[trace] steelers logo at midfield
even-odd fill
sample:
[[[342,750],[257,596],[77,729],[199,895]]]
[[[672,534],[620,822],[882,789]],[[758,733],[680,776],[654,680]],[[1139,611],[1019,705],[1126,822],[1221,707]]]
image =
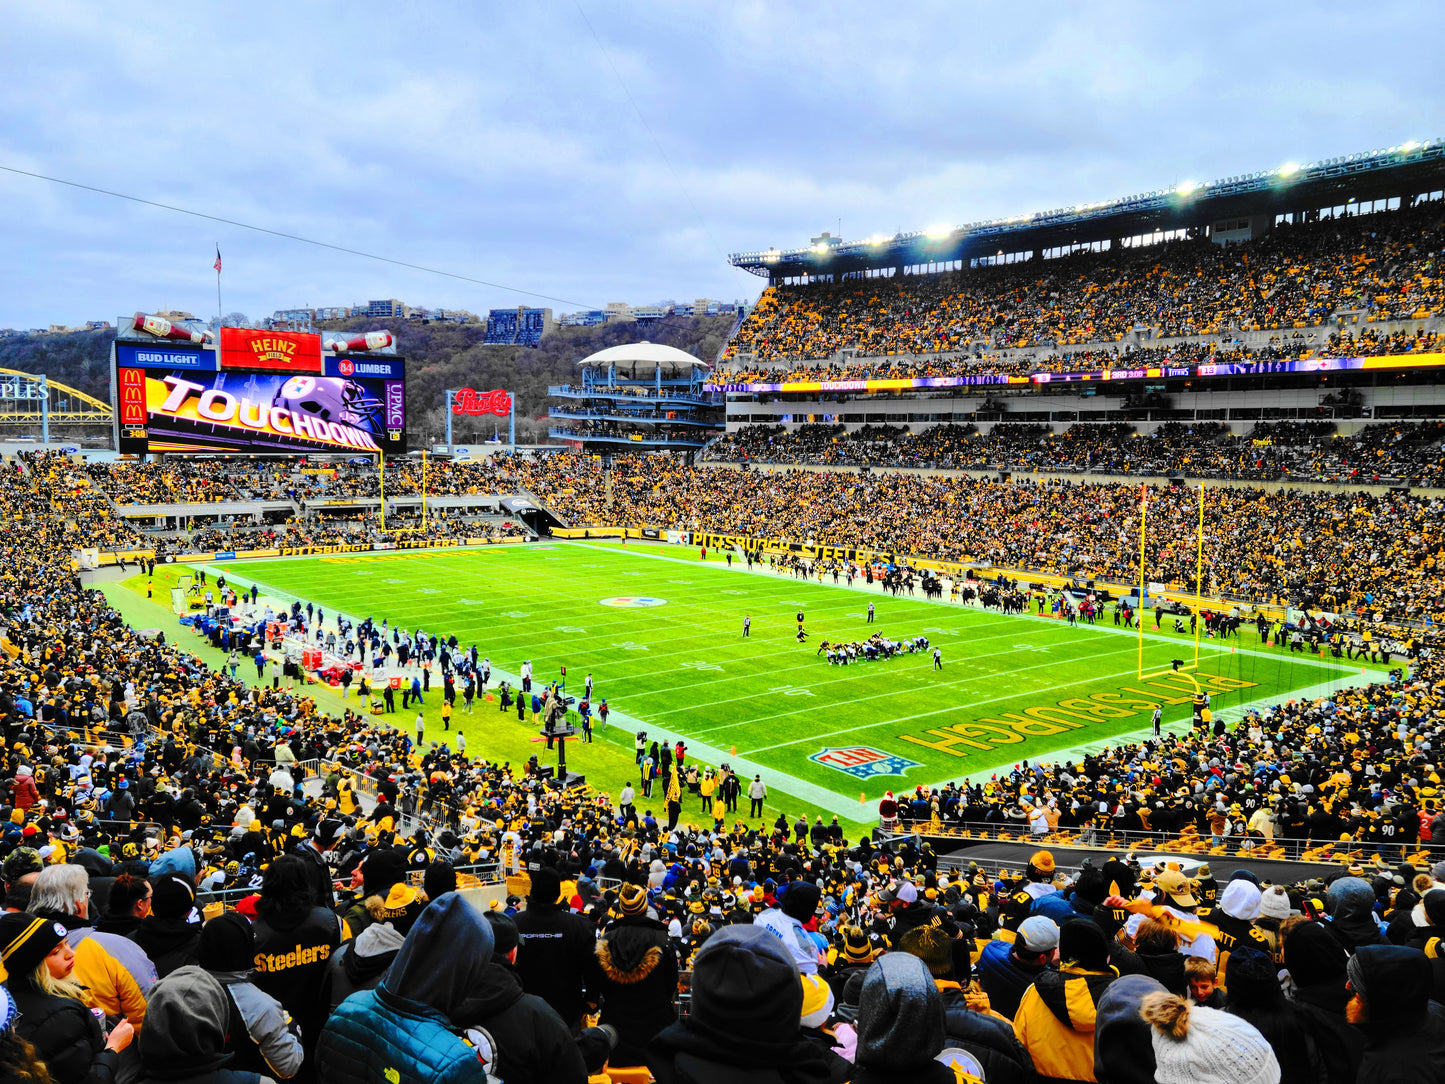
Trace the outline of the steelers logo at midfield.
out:
[[[600,605],[616,607],[655,607],[667,604],[667,599],[649,596],[617,596],[600,600]]]

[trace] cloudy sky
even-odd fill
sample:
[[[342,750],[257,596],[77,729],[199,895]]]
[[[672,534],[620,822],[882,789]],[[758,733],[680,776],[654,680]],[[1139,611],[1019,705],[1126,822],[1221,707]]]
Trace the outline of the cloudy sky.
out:
[[[0,328],[76,322],[165,306],[215,312],[214,243],[222,247],[224,308],[259,316],[278,308],[398,297],[413,304],[473,309],[530,303],[565,311],[619,301],[757,296],[759,280],[726,265],[727,252],[799,244],[825,228],[850,238],[1021,213],[1445,134],[1445,84],[1429,51],[1445,26],[1439,2],[1352,4],[1031,4],[545,0],[534,3],[149,3],[7,0],[0,98],[0,163],[485,280],[484,287],[0,172]]]

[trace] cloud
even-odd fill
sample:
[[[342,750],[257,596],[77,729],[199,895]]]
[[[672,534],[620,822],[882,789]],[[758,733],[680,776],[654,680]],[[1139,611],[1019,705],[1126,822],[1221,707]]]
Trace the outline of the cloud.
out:
[[[246,4],[218,10],[166,0],[146,4],[20,0],[7,8],[7,78],[0,86],[0,162],[592,305],[617,300],[755,295],[760,281],[725,264],[728,251],[799,244],[839,222],[849,238],[1022,213],[1432,136],[1445,94],[1429,65],[1401,61],[1401,42],[1433,40],[1443,27],[1438,4],[1377,3],[1366,18],[1340,4],[1299,11],[1223,2],[1203,21],[1184,8],[1144,3],[993,5],[920,2],[890,6],[858,2],[582,3],[549,5]],[[276,308],[390,297],[479,311],[527,298],[0,173],[0,262],[23,270],[0,296],[0,327],[79,321],[166,303],[210,314],[214,306],[213,243],[226,255],[225,306],[261,316]],[[1348,63],[1328,63],[1347,43]]]

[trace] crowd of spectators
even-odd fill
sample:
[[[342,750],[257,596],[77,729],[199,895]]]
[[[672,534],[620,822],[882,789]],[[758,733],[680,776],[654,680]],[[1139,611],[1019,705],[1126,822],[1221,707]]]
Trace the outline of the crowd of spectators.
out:
[[[1127,484],[1076,484],[904,473],[777,472],[719,466],[688,468],[667,457],[618,457],[609,496],[602,463],[589,457],[558,454],[525,470],[528,488],[574,525],[632,525],[831,544],[920,558],[977,562],[1127,584],[1138,580],[1138,486]],[[1406,493],[1275,491],[1239,486],[1206,490],[1205,588],[1226,597],[1361,614],[1402,622],[1445,619],[1445,583],[1441,559],[1440,498]],[[1150,492],[1149,580],[1183,585],[1194,583],[1198,496],[1192,488],[1157,487]]]
[[[715,380],[728,385],[771,384],[788,382],[911,379],[930,377],[1027,376],[1032,374],[1081,373],[1123,369],[1178,368],[1288,361],[1309,358],[1338,358],[1437,353],[1441,351],[1440,334],[1421,329],[1381,334],[1369,327],[1360,333],[1334,331],[1318,341],[1299,332],[1272,336],[1267,346],[1251,347],[1230,340],[1181,342],[1154,346],[1088,346],[1078,349],[1007,352],[979,348],[972,352],[912,357],[856,357],[848,362],[802,363],[786,367],[720,369]]]
[[[938,424],[914,433],[901,426],[867,425],[849,432],[841,425],[809,425],[788,429],[780,425],[753,424],[710,443],[705,458],[718,462],[844,466],[867,466],[1201,477],[1247,481],[1280,481],[1361,484],[1407,483],[1436,488],[1445,480],[1445,426],[1433,422],[1368,424],[1349,434],[1336,434],[1335,423],[1265,422],[1240,435],[1221,423],[1173,423],[1142,434],[1128,423],[1077,423],[1057,435],[1043,424],[996,424],[984,435],[972,424]]]
[[[682,817],[681,759],[671,761],[657,819],[629,787],[614,797],[567,789],[527,769],[413,740],[368,716],[331,714],[304,692],[241,683],[173,644],[135,632],[69,567],[71,549],[98,542],[54,488],[69,466],[50,456],[24,456],[0,473],[0,513],[11,523],[0,565],[0,962],[0,1069],[8,1079],[45,1083],[319,1081],[582,1081],[609,1065],[642,1066],[659,1084],[1110,1081],[1255,1083],[1445,1081],[1445,980],[1436,962],[1445,918],[1445,823],[1437,754],[1445,735],[1445,675],[1432,638],[1412,649],[1410,671],[1386,681],[1057,764],[1023,764],[986,781],[885,798],[880,814],[920,830],[991,821],[1087,841],[1129,830],[1211,838],[1211,865],[1285,837],[1339,862],[1330,877],[1274,886],[1246,868],[1225,873],[1115,853],[1068,873],[1042,848],[1013,871],[953,865],[916,840],[851,839],[820,815]],[[955,520],[992,545],[1032,546],[1053,561],[1099,551],[1132,515],[1132,487],[1047,487],[678,468],[652,457],[622,461],[613,494],[624,517],[717,516],[720,529],[772,534],[795,523],[872,545],[896,518],[928,546],[963,546]],[[1310,505],[1303,494],[1219,493],[1220,531],[1238,530],[1215,557],[1244,576],[1316,593],[1400,585],[1389,612],[1434,586],[1438,509],[1405,496]],[[565,456],[497,465],[564,506],[594,507],[597,460]],[[484,911],[461,896],[469,868],[493,862],[517,875],[517,892]],[[1153,559],[1168,569],[1194,511],[1189,493],[1156,492],[1163,542]]]
[[[1317,326],[1342,309],[1388,320],[1441,311],[1445,290],[1434,270],[1442,248],[1442,210],[1437,202],[1406,210],[1277,227],[1247,244],[1218,245],[1205,238],[970,269],[935,275],[864,279],[769,288],[739,330],[726,356],[749,353],[761,360],[826,360],[845,347],[874,356],[971,351],[976,344],[1008,349],[1117,340],[1138,327],[1161,337]]]

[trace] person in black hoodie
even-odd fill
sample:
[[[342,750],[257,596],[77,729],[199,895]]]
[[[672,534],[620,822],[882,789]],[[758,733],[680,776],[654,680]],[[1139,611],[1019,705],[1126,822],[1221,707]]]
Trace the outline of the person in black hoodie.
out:
[[[1284,941],[1283,958],[1293,983],[1293,997],[1326,1068],[1326,1084],[1354,1084],[1365,1040],[1358,1030],[1347,1025],[1345,1013],[1350,994],[1347,988],[1346,968],[1350,955],[1321,923],[1305,922],[1291,928]]]
[[[1152,1028],[1140,1015],[1141,1003],[1150,993],[1169,993],[1160,981],[1150,975],[1125,975],[1110,984],[1098,1000],[1094,1042],[1094,1074],[1099,1084],[1155,1084],[1155,1059],[1152,1043]]]
[[[1385,944],[1385,940],[1374,917],[1375,892],[1362,878],[1347,876],[1335,880],[1326,892],[1330,918],[1327,927],[1347,950],[1354,952],[1363,946]]]
[[[595,934],[588,922],[558,904],[561,880],[559,872],[549,867],[540,867],[530,871],[531,884],[526,909],[515,916],[520,938],[517,971],[525,990],[542,998],[556,1011],[574,1032],[580,1031],[581,1020],[595,972],[594,957]]]
[[[871,966],[865,978],[861,995],[853,1084],[956,1084],[953,1070],[934,1059],[945,1047],[946,1035],[942,999],[931,975],[920,959],[904,951],[885,955]]]
[[[955,961],[959,956],[951,951],[952,941],[940,926],[930,924],[910,931],[900,939],[899,950],[920,957],[935,981],[944,1007],[945,1030],[950,1044],[966,1049],[978,1060],[991,1084],[1029,1084],[1035,1079],[1032,1060],[1017,1038],[1007,1019],[990,1012],[988,997],[971,981],[968,972],[956,979]]]
[[[163,978],[176,969],[196,962],[201,929],[200,921],[190,921],[195,904],[196,890],[185,877],[177,874],[164,874],[153,881],[149,913],[129,936],[146,954],[155,965],[158,978]]]
[[[272,862],[265,872],[254,925],[256,974],[254,984],[280,1002],[300,1026],[303,1043],[310,1055],[327,1019],[327,1003],[321,993],[330,957],[349,933],[341,919],[326,909],[314,905],[306,869],[295,855],[285,855]]]
[[[231,1005],[221,984],[201,968],[187,965],[177,969],[156,983],[150,994],[146,1023],[138,1042],[142,1072],[138,1084],[274,1084],[273,1078],[230,1066],[233,1058],[226,1045]]]
[[[1272,957],[1245,945],[1235,949],[1231,957],[1225,1010],[1251,1023],[1270,1045],[1281,1068],[1281,1084],[1315,1084],[1324,1077],[1324,1065],[1302,1012],[1287,1000],[1277,978],[1277,970]]]
[[[778,936],[759,926],[727,926],[708,939],[694,962],[691,1013],[657,1034],[647,1049],[647,1066],[659,1084],[827,1084],[830,1071],[817,1049],[801,1033],[802,988],[798,966]]]
[[[492,929],[494,939],[493,956],[452,1018],[461,1027],[482,1026],[495,1040],[504,1062],[501,1068],[508,1084],[581,1084],[589,1077],[580,1046],[558,1014],[541,998],[525,993],[514,966],[520,941],[514,919],[499,912],[486,912],[483,916]]]
[[[635,1066],[644,1064],[646,1045],[657,1033],[677,1020],[673,1000],[677,987],[678,963],[665,925],[649,916],[646,889],[636,884],[626,884],[619,891],[618,904],[623,916],[608,926],[595,947],[598,971],[595,989],[601,1000],[601,1024],[610,1024],[618,1031],[619,1041],[609,1063],[618,1066]]]
[[[1356,1084],[1445,1084],[1445,1007],[1429,1000],[1431,978],[1428,960],[1420,950],[1400,946],[1370,945],[1361,948],[1347,964],[1347,978],[1352,997],[1346,1008],[1346,1018],[1365,1035],[1365,1044]]]

